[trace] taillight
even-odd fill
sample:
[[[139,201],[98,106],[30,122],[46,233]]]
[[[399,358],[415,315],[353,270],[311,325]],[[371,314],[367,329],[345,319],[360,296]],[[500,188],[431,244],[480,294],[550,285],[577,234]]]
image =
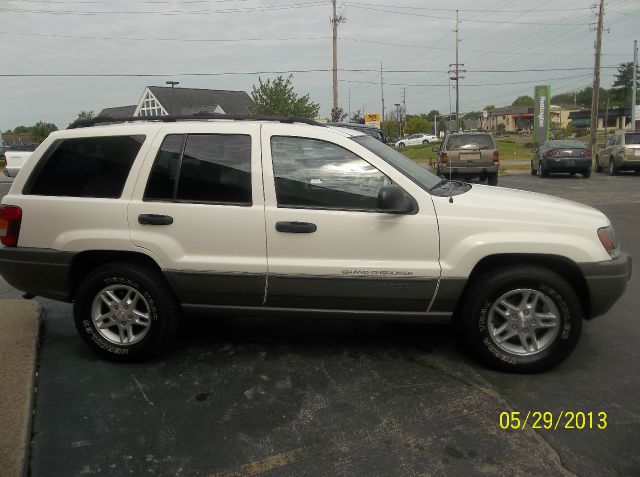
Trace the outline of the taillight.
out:
[[[496,149],[493,153],[493,162],[495,163],[499,163],[499,153]]]
[[[546,153],[546,157],[552,157],[561,155],[559,150],[552,150],[554,149],[550,150]]]
[[[582,150],[581,152],[581,156],[584,157],[592,157],[592,155],[591,151],[587,150]]]
[[[21,222],[22,216],[22,211],[20,207],[14,206],[0,205],[0,242],[6,246],[17,246]]]
[[[441,154],[441,161],[442,163],[447,164],[448,162],[448,154],[445,152]]]

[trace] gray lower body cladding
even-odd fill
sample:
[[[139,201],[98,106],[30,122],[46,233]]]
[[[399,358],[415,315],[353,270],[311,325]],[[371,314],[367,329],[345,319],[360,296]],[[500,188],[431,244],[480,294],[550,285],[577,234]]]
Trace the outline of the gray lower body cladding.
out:
[[[589,291],[591,312],[590,319],[605,314],[623,294],[630,279],[632,270],[632,258],[625,253],[621,253],[619,256],[610,261],[578,264],[585,278]]]
[[[69,272],[75,253],[46,249],[10,247],[0,247],[0,273],[11,286],[26,293],[62,301],[69,301]]]

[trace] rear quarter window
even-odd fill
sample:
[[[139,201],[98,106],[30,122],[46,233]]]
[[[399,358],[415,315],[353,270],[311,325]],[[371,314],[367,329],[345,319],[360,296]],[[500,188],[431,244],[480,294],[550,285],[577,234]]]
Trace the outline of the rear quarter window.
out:
[[[111,136],[64,139],[55,141],[44,154],[33,172],[23,192],[26,195],[61,196],[103,198],[119,198],[121,194],[132,165],[145,139],[142,134],[132,136]]]

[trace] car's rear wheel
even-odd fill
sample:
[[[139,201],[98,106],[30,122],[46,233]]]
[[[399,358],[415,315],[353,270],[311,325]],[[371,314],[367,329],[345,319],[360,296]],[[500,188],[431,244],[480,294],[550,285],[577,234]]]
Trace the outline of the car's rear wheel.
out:
[[[403,143],[401,143],[398,145],[398,149],[403,149],[407,146]]]
[[[541,160],[541,162],[539,162],[538,173],[540,177],[547,177],[548,175],[548,173],[545,167],[544,168],[544,164]]]
[[[498,184],[498,172],[495,173],[490,175],[489,175],[487,179],[487,184],[491,186],[497,186]]]
[[[582,174],[583,178],[590,178],[591,176],[591,169],[588,169],[584,171],[583,172]]]
[[[538,170],[534,169],[533,162],[532,160],[531,165],[531,175],[537,175],[537,171]]]
[[[572,352],[579,338],[582,322],[582,310],[575,292],[563,278],[548,269],[535,266],[521,266],[501,269],[477,277],[465,293],[460,321],[468,345],[483,362],[496,369],[515,372],[537,372],[550,368],[563,360]]]
[[[423,146],[425,144],[429,144],[429,140],[423,140],[422,142]]]
[[[117,262],[105,265],[97,269],[88,276],[77,289],[74,302],[74,320],[79,333],[89,347],[98,354],[111,360],[127,362],[145,359],[169,343],[176,331],[179,315],[179,308],[171,290],[162,276],[152,269],[140,265]]]

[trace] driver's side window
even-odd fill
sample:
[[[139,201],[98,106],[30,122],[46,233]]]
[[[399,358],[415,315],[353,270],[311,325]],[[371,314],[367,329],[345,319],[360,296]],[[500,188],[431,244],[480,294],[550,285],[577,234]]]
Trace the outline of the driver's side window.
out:
[[[278,207],[331,209],[348,210],[377,211],[377,200],[379,191],[383,186],[393,184],[389,178],[369,163],[345,148],[329,142],[309,138],[282,136],[272,136],[271,141],[271,151],[275,181],[275,188]]]

